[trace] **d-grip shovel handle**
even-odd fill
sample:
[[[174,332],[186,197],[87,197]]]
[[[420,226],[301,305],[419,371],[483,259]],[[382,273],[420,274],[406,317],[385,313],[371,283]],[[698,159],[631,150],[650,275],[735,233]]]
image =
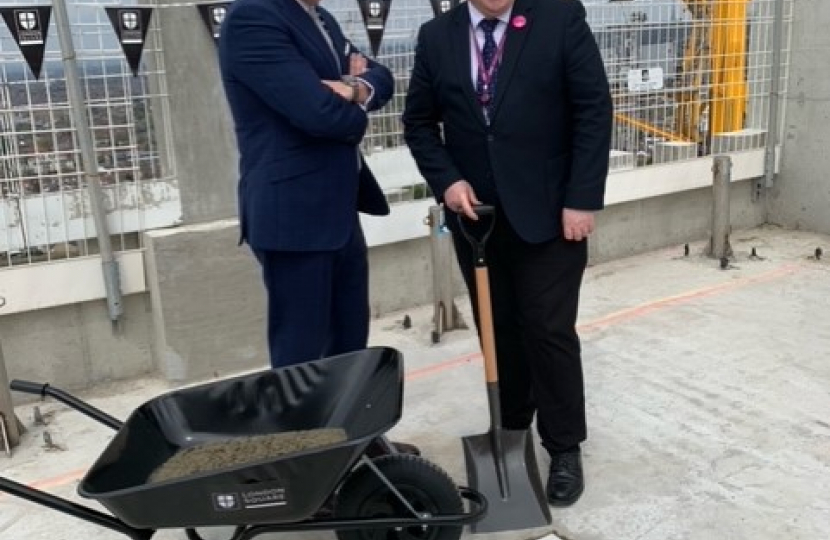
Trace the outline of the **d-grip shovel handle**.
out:
[[[495,208],[490,205],[478,205],[473,208],[479,218],[479,223],[484,219],[488,220],[486,228],[480,238],[476,238],[465,225],[466,218],[459,214],[459,223],[461,231],[473,248],[475,261],[475,277],[480,328],[486,380],[491,404],[491,416],[495,426],[501,427],[500,408],[497,403],[493,407],[493,399],[498,400],[498,380],[494,328],[488,270],[485,257],[485,245],[493,230],[495,223]]]
[[[486,228],[479,239],[469,230],[465,223],[468,219],[464,214],[458,214],[460,230],[472,247],[474,254],[474,261],[476,268],[486,266],[485,253],[485,246],[486,242],[492,233],[495,223],[495,208],[491,205],[478,205],[471,207],[479,219],[478,223],[482,223],[486,219]]]

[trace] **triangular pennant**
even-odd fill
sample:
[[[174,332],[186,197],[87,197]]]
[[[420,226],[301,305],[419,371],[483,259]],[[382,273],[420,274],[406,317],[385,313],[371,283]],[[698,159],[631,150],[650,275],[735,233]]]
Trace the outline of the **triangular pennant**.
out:
[[[17,6],[13,7],[0,7],[0,12],[13,37],[17,43],[35,78],[39,79],[41,72],[50,21],[51,6]]]
[[[105,7],[107,14],[115,31],[132,72],[137,77],[146,36],[150,24],[153,7]]]
[[[460,0],[430,0],[433,10],[435,17],[447,12],[451,9],[457,6],[460,2]]]
[[[391,0],[358,0],[364,23],[373,53],[373,56],[377,56],[383,36],[391,4]]]
[[[228,7],[231,2],[217,2],[213,3],[197,4],[199,10],[204,22],[214,41],[218,41],[220,36],[221,26],[226,16]]]

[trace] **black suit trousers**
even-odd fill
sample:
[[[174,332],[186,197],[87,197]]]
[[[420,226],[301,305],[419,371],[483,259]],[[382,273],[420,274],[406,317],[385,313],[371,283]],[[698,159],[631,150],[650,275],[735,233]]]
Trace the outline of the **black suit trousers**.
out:
[[[527,243],[518,236],[502,212],[497,211],[494,231],[486,243],[486,261],[490,280],[503,424],[507,429],[528,429],[537,413],[537,426],[542,445],[550,452],[568,450],[586,439],[586,429],[584,390],[580,342],[576,329],[580,287],[587,262],[587,241],[575,242],[559,237],[551,241],[537,244]],[[470,242],[460,233],[458,222],[461,218],[447,210],[447,223],[452,232],[459,264],[472,299],[476,298],[474,255]],[[478,306],[472,301],[476,322],[479,328]],[[475,235],[482,224],[467,228]]]

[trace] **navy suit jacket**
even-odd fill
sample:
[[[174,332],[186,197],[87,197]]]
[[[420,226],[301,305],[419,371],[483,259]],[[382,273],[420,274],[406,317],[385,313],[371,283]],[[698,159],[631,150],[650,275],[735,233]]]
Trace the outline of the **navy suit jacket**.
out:
[[[389,208],[379,185],[357,150],[367,126],[367,113],[359,105],[346,101],[322,84],[320,80],[340,80],[349,68],[348,54],[356,50],[344,36],[331,13],[322,11],[340,61],[341,68],[315,22],[295,0],[236,0],[231,6],[223,23],[219,54],[223,84],[234,121],[240,157],[240,180],[238,186],[241,239],[257,250],[314,251],[338,249],[345,245],[358,221],[357,211],[380,215],[388,214]],[[366,107],[371,111],[382,106],[392,97],[394,82],[389,69],[371,60],[369,68],[361,77],[374,88],[374,97]]]
[[[608,171],[613,112],[609,86],[599,49],[586,21],[586,11],[579,0],[516,0],[506,34],[502,63],[499,68],[491,122],[488,126],[475,94],[471,76],[470,19],[466,2],[422,25],[418,38],[415,61],[403,117],[405,138],[421,172],[440,202],[447,187],[459,180],[467,180],[478,193],[496,188],[500,204],[517,233],[527,242],[545,242],[562,234],[562,208],[597,210],[603,208],[605,183]]]

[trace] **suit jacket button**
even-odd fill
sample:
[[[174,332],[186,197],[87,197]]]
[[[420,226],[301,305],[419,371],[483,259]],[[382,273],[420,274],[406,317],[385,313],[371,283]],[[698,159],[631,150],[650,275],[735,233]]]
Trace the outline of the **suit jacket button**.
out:
[[[490,134],[488,134],[487,137],[487,141],[490,142],[494,142],[495,138],[494,135]]]

